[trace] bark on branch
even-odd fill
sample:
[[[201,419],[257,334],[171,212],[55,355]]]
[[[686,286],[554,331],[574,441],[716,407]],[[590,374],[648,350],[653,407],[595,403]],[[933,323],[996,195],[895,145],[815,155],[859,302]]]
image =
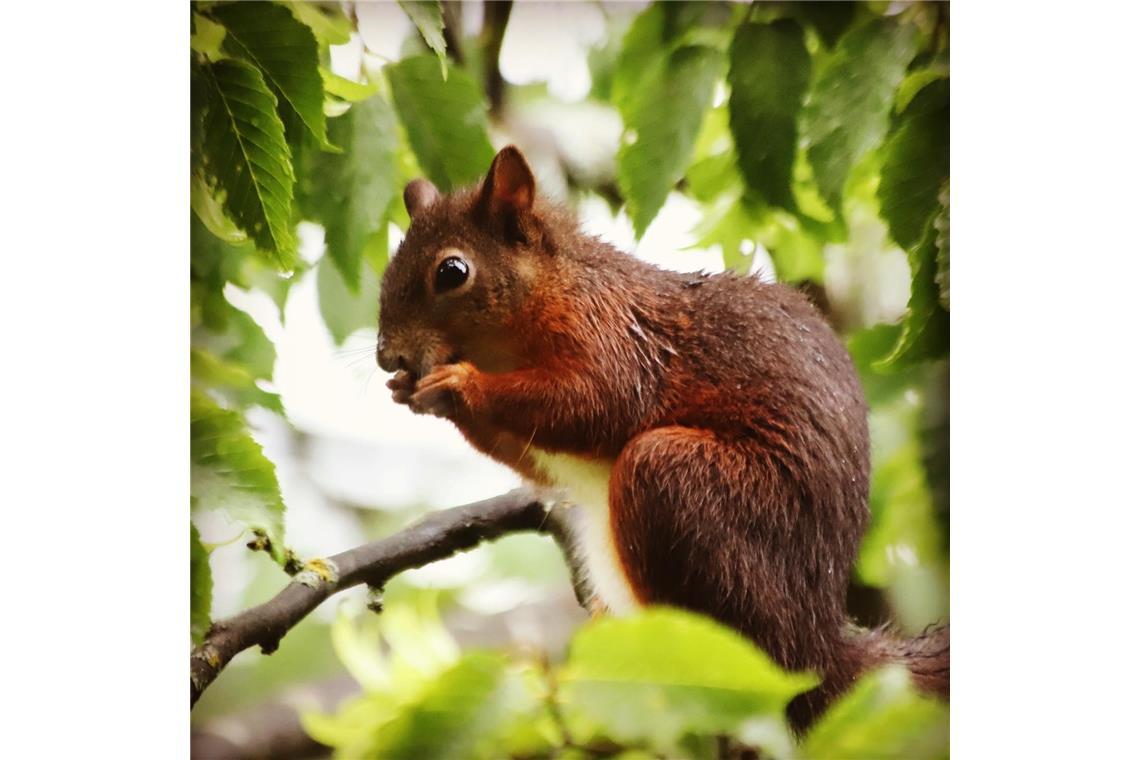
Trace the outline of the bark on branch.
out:
[[[510,533],[533,532],[550,534],[560,546],[570,569],[579,601],[585,603],[584,589],[569,544],[570,509],[543,499],[530,489],[520,489],[489,499],[433,513],[396,534],[341,553],[324,560],[311,561],[275,598],[211,626],[202,643],[192,651],[190,661],[191,707],[236,654],[257,644],[265,654],[275,651],[281,638],[324,600],[341,591],[363,583],[381,589],[394,575],[453,555]]]

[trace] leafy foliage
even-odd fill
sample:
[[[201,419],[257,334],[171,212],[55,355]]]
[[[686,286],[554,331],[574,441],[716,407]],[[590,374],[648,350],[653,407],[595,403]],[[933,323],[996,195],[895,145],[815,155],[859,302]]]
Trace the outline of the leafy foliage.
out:
[[[221,510],[231,519],[248,527],[266,538],[270,552],[278,562],[284,563],[284,508],[274,466],[264,455],[261,448],[250,435],[241,416],[236,412],[222,408],[202,391],[191,390],[191,499],[196,508]]]
[[[399,4],[404,10],[419,31],[424,41],[435,54],[440,62],[441,75],[445,81],[448,75],[446,63],[446,44],[443,34],[444,23],[441,6],[438,0],[399,0]]]
[[[899,339],[891,353],[876,363],[877,368],[889,370],[944,356],[948,353],[949,339],[949,312],[942,306],[937,278],[938,274],[937,247],[938,231],[933,217],[927,220],[924,237],[907,252],[911,270],[911,294]]]
[[[771,24],[747,23],[740,26],[732,43],[728,79],[732,92],[729,101],[729,110],[740,170],[749,187],[768,203],[791,210],[796,208],[792,188],[792,172],[797,142],[797,119],[810,79],[811,59],[803,41],[803,30],[791,19],[780,19]]]
[[[917,695],[911,686],[906,671],[899,665],[863,677],[858,684],[823,716],[806,737],[801,750],[804,758],[834,758],[838,760],[859,760],[870,757],[903,760],[921,760],[948,757],[949,718],[947,705]]]
[[[908,616],[899,591],[917,575],[946,571],[945,485],[927,439],[949,424],[930,379],[944,378],[949,331],[949,71],[942,6],[832,3],[737,4],[657,1],[626,22],[618,18],[590,56],[592,108],[615,110],[624,125],[619,149],[598,172],[566,171],[571,200],[597,192],[625,211],[640,239],[674,192],[700,210],[694,248],[718,247],[726,268],[751,273],[769,256],[779,280],[812,286],[846,340],[869,400],[875,457],[870,504],[873,517],[855,568],[860,582],[881,590],[903,624],[928,622],[938,611]],[[487,35],[452,29],[465,50],[449,64],[440,2],[400,4],[415,26],[401,56],[381,61],[366,51],[357,72],[345,71],[330,47],[357,42],[356,20],[337,3],[195,3],[191,15],[191,458],[193,515],[215,509],[253,533],[253,543],[284,562],[284,506],[274,466],[253,438],[245,415],[254,407],[287,413],[273,386],[276,350],[258,320],[238,306],[252,290],[272,297],[282,320],[293,285],[314,279],[320,313],[334,343],[376,326],[378,283],[388,260],[390,226],[409,223],[399,195],[403,183],[424,173],[445,192],[480,181],[498,144],[535,139],[512,110],[549,97],[541,85],[506,86],[505,106],[490,124],[483,88],[498,61],[485,60]],[[722,736],[777,758],[944,757],[947,748],[945,707],[915,695],[904,672],[889,669],[866,676],[800,743],[792,740],[782,714],[788,700],[814,683],[814,675],[785,673],[738,635],[702,618],[669,609],[587,625],[573,637],[565,666],[499,653],[459,650],[428,605],[391,604],[378,619],[339,615],[330,642],[365,692],[330,715],[306,715],[307,730],[343,757],[712,757]],[[884,312],[861,308],[877,294],[858,277],[890,256],[909,265],[909,299]],[[191,525],[191,635],[197,641],[209,624],[213,587],[209,550]],[[302,219],[323,227],[325,250],[299,256],[296,227]],[[538,173],[577,161],[561,143]]]
[[[487,136],[485,106],[479,87],[471,76],[462,70],[454,70],[445,82],[436,60],[428,56],[417,56],[386,67],[386,73],[397,110],[406,129],[411,146],[426,175],[444,192],[476,181],[486,172],[495,152]]]
[[[614,101],[621,113],[626,126],[617,158],[618,183],[627,202],[636,235],[640,237],[664,203],[669,192],[684,174],[689,163],[705,110],[711,101],[714,84],[723,67],[723,56],[715,49],[702,45],[688,45],[670,24],[673,15],[661,4],[654,6],[636,21],[628,33],[614,82]]]
[[[536,662],[476,651],[460,654],[431,605],[403,606],[387,609],[378,624],[367,619],[357,626],[343,610],[333,630],[339,654],[366,690],[333,715],[309,713],[302,717],[309,734],[344,758],[495,758],[507,756],[575,757],[577,752],[614,754],[615,740],[635,757],[714,757],[717,737],[740,739],[776,758],[936,758],[946,754],[947,707],[915,693],[903,668],[889,668],[867,675],[817,723],[799,748],[792,740],[782,712],[788,700],[819,682],[811,675],[785,673],[740,635],[707,619],[674,609],[652,608],[629,618],[598,621],[581,629],[572,640],[567,664],[555,672]],[[389,645],[386,655],[377,644],[378,628]]]
[[[317,41],[309,27],[298,21],[287,8],[267,2],[238,2],[215,6],[209,13],[226,28],[226,35],[222,48],[236,57],[244,58],[259,68],[277,99],[285,124],[297,117],[322,146],[329,147],[323,108],[324,92],[321,78],[317,70],[318,58]]]
[[[910,248],[919,242],[931,218],[938,208],[938,193],[949,177],[949,82],[940,78],[918,91],[894,122],[891,132],[883,146],[882,176],[878,192],[883,218],[887,221],[894,239],[904,248]]]
[[[824,61],[813,85],[805,109],[805,133],[808,143],[807,154],[823,197],[835,211],[842,211],[842,196],[849,173],[856,163],[881,142],[886,132],[896,90],[917,50],[918,31],[912,26],[889,18],[875,18],[850,30],[839,40],[834,55]]]
[[[351,294],[360,291],[361,263],[368,248],[377,248],[380,253],[369,256],[373,262],[387,255],[387,209],[395,194],[396,176],[397,122],[391,106],[381,98],[372,96],[332,121],[330,131],[333,138],[346,152],[339,154],[319,153],[312,156],[312,165],[307,167],[305,195],[313,218],[325,227],[327,253]]]
[[[574,639],[566,666],[560,676],[565,692],[567,718],[573,730],[583,725],[601,727],[605,735],[634,746],[647,745],[666,753],[677,747],[685,734],[734,734],[749,717],[780,720],[789,699],[819,683],[812,675],[785,673],[740,635],[708,620],[679,610],[651,610],[634,618],[600,620],[582,630]]]
[[[234,222],[285,270],[294,262],[296,242],[291,225],[291,207],[294,176],[285,139],[284,126],[276,111],[276,99],[267,86],[262,72],[250,64],[234,59],[194,66],[207,102],[201,136],[199,164],[212,191],[221,197],[223,206]]]

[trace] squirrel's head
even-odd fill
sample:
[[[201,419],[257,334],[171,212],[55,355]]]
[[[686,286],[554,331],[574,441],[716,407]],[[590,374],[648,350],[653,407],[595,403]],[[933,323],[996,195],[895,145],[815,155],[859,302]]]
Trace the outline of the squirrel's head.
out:
[[[382,278],[377,361],[385,371],[404,369],[419,377],[436,365],[464,360],[490,372],[509,368],[517,362],[512,353],[511,326],[536,276],[536,257],[544,255],[542,224],[534,211],[535,180],[519,149],[509,145],[497,154],[484,181],[475,188],[442,195],[428,179],[415,179],[404,190],[404,201],[412,223]]]

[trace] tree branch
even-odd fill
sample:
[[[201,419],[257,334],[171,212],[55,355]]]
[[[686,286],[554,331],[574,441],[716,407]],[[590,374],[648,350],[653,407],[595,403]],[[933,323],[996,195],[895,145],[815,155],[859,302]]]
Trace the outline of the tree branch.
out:
[[[273,652],[284,635],[328,597],[362,583],[378,588],[401,572],[437,561],[510,533],[533,532],[550,534],[561,548],[572,573],[576,595],[583,606],[587,599],[581,573],[570,549],[569,532],[570,509],[542,499],[531,489],[518,489],[499,496],[431,514],[398,533],[336,555],[328,559],[311,561],[289,584],[271,600],[211,626],[202,643],[192,651],[190,661],[191,707],[237,653],[258,644],[265,654]]]

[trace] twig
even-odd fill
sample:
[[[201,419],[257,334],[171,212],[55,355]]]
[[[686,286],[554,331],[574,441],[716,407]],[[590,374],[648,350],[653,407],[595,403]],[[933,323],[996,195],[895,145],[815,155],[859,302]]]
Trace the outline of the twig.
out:
[[[400,532],[322,560],[314,560],[271,600],[211,626],[202,643],[192,651],[190,661],[191,707],[236,654],[257,644],[266,655],[274,651],[283,636],[322,602],[340,591],[365,583],[379,589],[395,575],[453,555],[509,533],[534,532],[551,534],[559,545],[571,570],[580,603],[586,599],[580,573],[569,545],[570,508],[552,506],[530,489],[520,489],[489,499],[433,513]]]

